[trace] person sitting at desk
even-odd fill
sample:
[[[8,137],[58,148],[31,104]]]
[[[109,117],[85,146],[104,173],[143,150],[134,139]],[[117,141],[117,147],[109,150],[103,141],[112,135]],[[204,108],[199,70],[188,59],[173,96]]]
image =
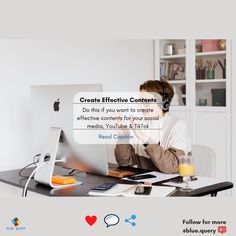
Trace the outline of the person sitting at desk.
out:
[[[144,92],[146,94],[151,94],[155,93],[159,96],[161,101],[159,103],[145,104],[146,107],[154,109],[154,115],[160,118],[152,123],[156,128],[161,126],[162,130],[156,129],[151,139],[144,133],[146,132],[136,129],[132,130],[139,142],[132,144],[128,143],[117,143],[114,151],[115,153],[116,160],[119,166],[136,166],[140,168],[158,171],[165,173],[178,173],[179,157],[191,152],[191,147],[189,137],[188,138],[187,126],[185,122],[176,118],[169,114],[169,107],[174,94],[174,90],[167,81],[149,80],[140,85],[140,93]],[[118,130],[118,134],[126,135],[130,134],[130,130]],[[147,116],[149,115],[144,113],[143,116]]]

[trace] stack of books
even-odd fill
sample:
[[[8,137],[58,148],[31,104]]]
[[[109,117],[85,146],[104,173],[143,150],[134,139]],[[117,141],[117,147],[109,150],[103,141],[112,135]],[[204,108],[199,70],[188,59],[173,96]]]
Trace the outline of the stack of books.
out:
[[[161,77],[165,77],[169,80],[185,80],[185,64],[183,63],[178,63],[169,61],[165,61],[160,63],[160,75]]]

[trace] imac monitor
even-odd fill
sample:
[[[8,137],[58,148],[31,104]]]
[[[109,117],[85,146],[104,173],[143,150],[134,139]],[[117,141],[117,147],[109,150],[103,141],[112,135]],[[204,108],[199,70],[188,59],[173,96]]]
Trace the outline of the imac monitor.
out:
[[[46,139],[49,129],[52,127],[57,127],[62,129],[62,135],[58,150],[58,157],[66,157],[66,162],[64,166],[69,168],[78,169],[82,166],[87,170],[85,171],[103,175],[108,175],[108,170],[107,149],[106,145],[84,144],[79,144],[75,142],[73,135],[73,97],[79,92],[102,92],[102,85],[98,84],[82,84],[78,85],[47,85],[31,86],[31,119],[32,123],[31,128],[32,155],[40,154],[44,143],[48,141]]]

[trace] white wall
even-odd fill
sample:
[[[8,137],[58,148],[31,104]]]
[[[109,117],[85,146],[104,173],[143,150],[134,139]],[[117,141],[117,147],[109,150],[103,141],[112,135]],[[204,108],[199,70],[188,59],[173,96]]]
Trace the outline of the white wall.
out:
[[[29,142],[29,86],[33,84],[64,84],[87,83],[102,83],[106,91],[137,91],[139,84],[145,80],[153,78],[153,61],[152,40],[124,40],[116,41],[112,40],[108,41],[68,41],[24,40],[0,40],[0,105],[1,109],[0,124],[0,144],[1,148],[0,163],[0,170],[19,168],[31,161]]]

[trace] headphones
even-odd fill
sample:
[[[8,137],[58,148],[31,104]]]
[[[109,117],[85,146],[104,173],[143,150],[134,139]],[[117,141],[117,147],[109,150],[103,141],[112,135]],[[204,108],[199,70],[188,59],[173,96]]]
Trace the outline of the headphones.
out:
[[[164,112],[169,110],[170,104],[170,102],[168,98],[168,93],[166,92],[166,88],[165,83],[161,82],[163,81],[158,81],[157,79],[158,84],[161,86],[162,90],[163,91],[161,96],[162,96],[161,108]]]

